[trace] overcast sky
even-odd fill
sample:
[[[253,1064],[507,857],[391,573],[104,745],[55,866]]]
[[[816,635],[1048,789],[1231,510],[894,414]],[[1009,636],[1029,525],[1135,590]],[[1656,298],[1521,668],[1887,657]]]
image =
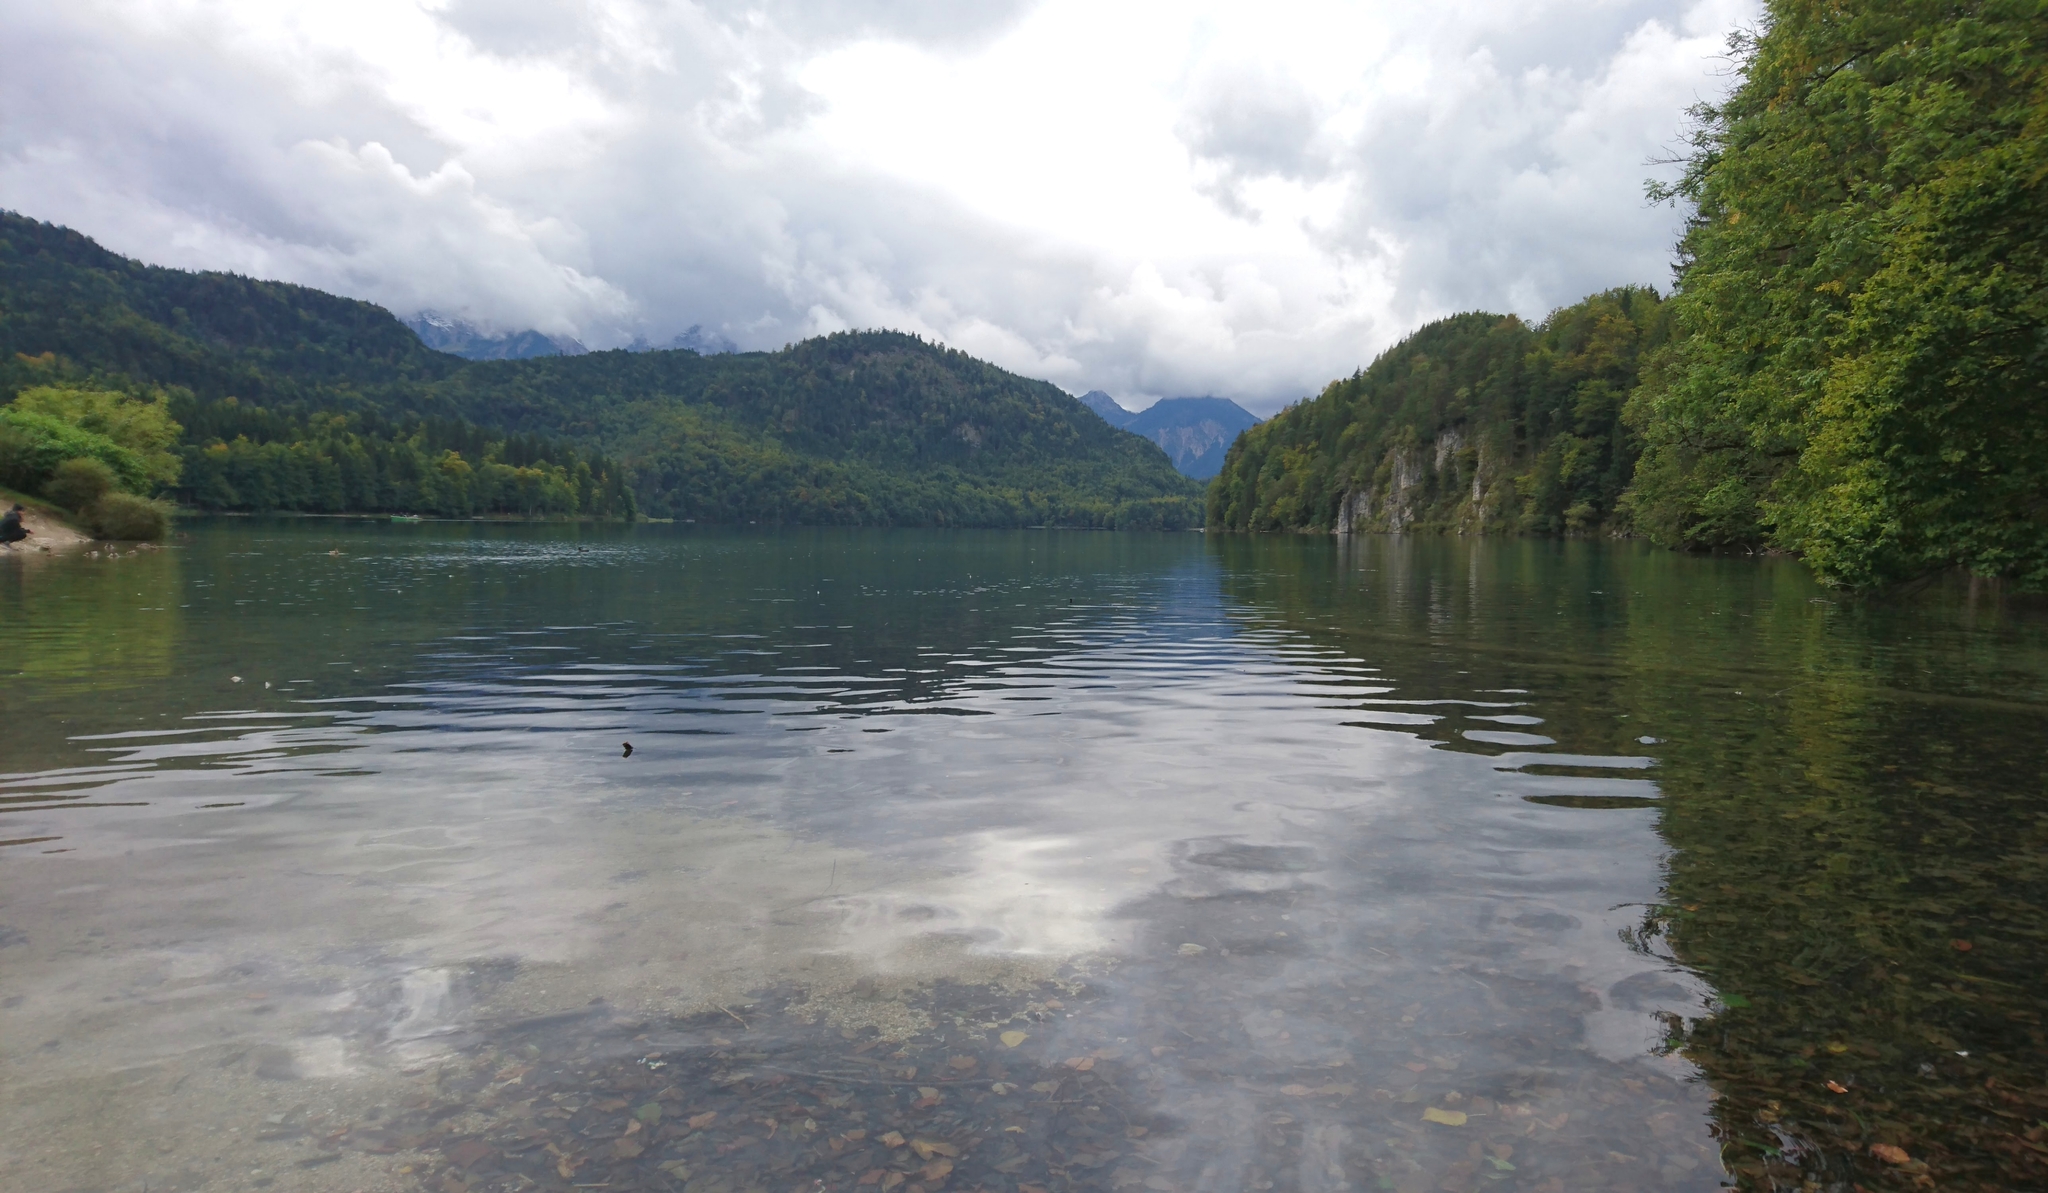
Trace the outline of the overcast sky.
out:
[[[849,327],[912,330],[1075,392],[1101,387],[1135,408],[1160,395],[1232,396],[1262,415],[1358,368],[1424,320],[1475,307],[1540,317],[1596,289],[1631,282],[1666,287],[1679,214],[1642,197],[1692,104],[1729,86],[1725,34],[1756,16],[1753,0],[1390,0],[1370,4],[960,0],[0,0],[0,206],[68,225],[144,261],[291,280],[382,303],[402,315],[431,307],[497,330],[537,329],[605,348],[701,325],[753,349]]]

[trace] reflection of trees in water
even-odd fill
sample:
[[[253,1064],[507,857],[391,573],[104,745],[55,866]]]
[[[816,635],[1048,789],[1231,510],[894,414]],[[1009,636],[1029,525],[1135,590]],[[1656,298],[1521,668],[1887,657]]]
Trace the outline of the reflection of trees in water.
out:
[[[177,552],[131,548],[124,553],[108,547],[96,556],[26,557],[0,575],[0,592],[6,593],[4,623],[11,664],[4,669],[28,683],[16,687],[17,695],[117,688],[170,675],[184,631],[180,561]]]
[[[2048,733],[2042,619],[2025,611],[1973,608],[1939,595],[1908,605],[1838,605],[1787,564],[1671,556],[1589,544],[1225,539],[1214,547],[1242,609],[1384,669],[1406,698],[1522,687],[1562,751],[1654,754],[1669,856],[1665,903],[1647,913],[1640,936],[1690,965],[1720,992],[1722,1006],[1681,1030],[1680,1048],[1712,1081],[1725,1159],[1746,1187],[1909,1187],[2008,1189],[2048,1184],[2048,1041],[2041,1024],[2048,978]],[[1423,733],[1464,749],[1449,721]]]

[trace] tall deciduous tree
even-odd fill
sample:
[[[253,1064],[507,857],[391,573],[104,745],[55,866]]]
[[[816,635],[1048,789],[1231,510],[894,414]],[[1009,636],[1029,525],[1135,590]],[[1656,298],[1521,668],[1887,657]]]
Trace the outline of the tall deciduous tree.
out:
[[[1693,205],[1672,312],[1681,332],[1633,396],[1628,416],[1645,443],[1629,507],[1639,528],[1669,545],[1769,544],[1800,553],[1831,583],[1874,587],[1953,567],[2048,587],[2048,58],[2048,3],[2032,0],[1772,0],[1761,34],[1736,41],[1743,78],[1726,103],[1700,108],[1687,172],[1670,194]]]

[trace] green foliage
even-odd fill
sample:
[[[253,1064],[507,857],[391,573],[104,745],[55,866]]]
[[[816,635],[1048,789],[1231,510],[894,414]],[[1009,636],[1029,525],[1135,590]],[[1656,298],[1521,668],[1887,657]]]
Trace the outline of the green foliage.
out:
[[[22,387],[22,358],[49,354],[103,375],[189,389],[202,401],[237,396],[248,402],[353,408],[404,382],[447,376],[463,366],[462,360],[430,350],[384,308],[302,287],[213,272],[198,273],[148,266],[109,252],[76,231],[0,211],[0,393]]]
[[[1899,0],[1882,4],[1775,0],[1762,36],[1738,42],[1744,79],[1726,103],[1701,109],[1687,174],[1672,194],[1694,204],[1673,315],[1684,334],[1652,368],[1629,410],[1646,446],[1631,505],[1637,525],[1667,545],[1771,545],[1802,554],[1826,581],[1853,586],[1882,585],[1953,567],[2048,587],[2048,256],[2048,47],[2039,0]]]
[[[415,420],[394,423],[371,416],[281,414],[231,401],[188,408],[197,441],[184,446],[181,499],[202,509],[319,512],[407,512],[456,517],[478,515],[575,516],[632,520],[638,511],[624,470],[606,457],[530,436],[496,434],[461,421]]]
[[[63,385],[43,385],[24,389],[12,400],[13,409],[58,418],[85,431],[101,435],[133,453],[142,461],[151,484],[168,484],[177,480],[179,465],[175,449],[182,429],[171,416],[168,396],[160,392],[148,400],[125,393]]]
[[[170,509],[161,502],[117,490],[108,492],[85,511],[86,521],[97,538],[130,541],[154,541],[162,539],[168,532],[170,521]]]
[[[62,461],[54,471],[50,480],[43,488],[43,496],[72,511],[82,511],[94,504],[104,495],[117,488],[118,482],[112,470],[100,460],[84,457]]]
[[[64,229],[0,212],[0,395],[55,384],[102,390],[171,387],[171,406],[182,423],[180,498],[203,508],[538,513],[653,514],[706,521],[985,526],[1044,524],[1178,528],[1200,524],[1199,486],[1179,476],[1154,444],[1110,427],[1059,390],[907,336],[875,332],[824,337],[779,352],[703,357],[683,350],[473,363],[430,351],[383,309],[292,286],[141,266]],[[0,467],[25,454],[0,430]]]
[[[108,467],[125,490],[145,493],[153,486],[150,461],[102,434],[84,429],[57,416],[9,407],[0,408],[0,481],[25,491],[39,492],[66,459],[93,458]]]
[[[1208,524],[1229,529],[1366,530],[1422,529],[1553,534],[1593,532],[1610,523],[1635,463],[1635,447],[1619,416],[1644,351],[1661,343],[1668,327],[1655,292],[1633,287],[1605,292],[1558,311],[1534,330],[1514,318],[1473,312],[1430,324],[1381,356],[1372,366],[1241,435],[1208,493]]]
[[[433,410],[538,433],[596,440],[635,469],[643,509],[655,516],[722,522],[964,526],[1153,524],[1176,529],[1200,524],[1199,485],[1182,478],[1155,444],[1111,427],[1059,389],[900,333],[866,332],[821,337],[778,352],[701,357],[689,352],[609,352],[511,362],[482,362],[431,388]]]

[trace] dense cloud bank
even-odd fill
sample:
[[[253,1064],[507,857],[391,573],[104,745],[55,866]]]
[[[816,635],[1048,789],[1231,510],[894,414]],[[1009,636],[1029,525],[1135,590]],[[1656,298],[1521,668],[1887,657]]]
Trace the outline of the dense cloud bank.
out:
[[[1725,87],[1724,35],[1753,14],[1746,0],[1249,5],[800,1],[741,3],[195,0],[0,1],[0,205],[75,227],[150,262],[280,277],[414,311],[446,311],[496,333],[530,328],[597,348],[669,341],[692,326],[752,349],[853,326],[912,330],[1077,392],[1101,387],[1136,405],[1157,394],[1216,393],[1265,412],[1360,366],[1423,319],[1476,306],[1535,315],[1609,284],[1666,282],[1678,213],[1645,203],[1640,184],[1694,102]]]

